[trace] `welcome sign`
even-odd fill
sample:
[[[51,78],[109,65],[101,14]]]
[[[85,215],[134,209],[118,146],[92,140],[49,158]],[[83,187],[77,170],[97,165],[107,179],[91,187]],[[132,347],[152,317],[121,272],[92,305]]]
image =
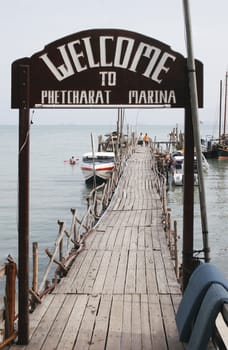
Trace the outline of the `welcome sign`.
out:
[[[188,84],[186,59],[180,54],[171,50],[169,46],[161,42],[143,35],[125,30],[111,29],[96,29],[83,31],[60,39],[46,46],[43,51],[36,53],[30,58],[25,58],[15,61],[12,66],[12,108],[20,108],[23,104],[24,92],[25,88],[30,101],[26,101],[30,108],[54,108],[62,107],[66,108],[85,107],[136,107],[140,105],[146,107],[166,107],[181,108],[186,107],[188,99]],[[196,69],[199,107],[203,107],[203,64],[196,60]]]

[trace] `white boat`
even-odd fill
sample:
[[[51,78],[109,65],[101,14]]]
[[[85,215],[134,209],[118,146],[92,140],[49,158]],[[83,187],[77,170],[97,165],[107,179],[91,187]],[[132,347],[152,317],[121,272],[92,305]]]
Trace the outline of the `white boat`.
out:
[[[113,171],[115,167],[115,156],[114,152],[90,152],[83,155],[81,169],[84,176],[86,182],[92,182],[94,181],[94,177],[96,177],[96,180],[101,181],[99,182],[105,181],[111,176]]]
[[[184,156],[182,152],[180,150],[172,155],[170,166],[170,169],[172,180],[173,185],[180,186],[182,186],[184,183]]]
[[[171,160],[170,166],[170,170],[172,178],[172,183],[177,186],[182,186],[184,183],[184,156],[183,152],[179,151],[178,151],[174,153],[173,154]],[[198,186],[198,180],[197,161],[196,156],[194,156],[194,185]],[[209,166],[207,161],[203,154],[202,155],[202,161],[203,171],[207,173]]]

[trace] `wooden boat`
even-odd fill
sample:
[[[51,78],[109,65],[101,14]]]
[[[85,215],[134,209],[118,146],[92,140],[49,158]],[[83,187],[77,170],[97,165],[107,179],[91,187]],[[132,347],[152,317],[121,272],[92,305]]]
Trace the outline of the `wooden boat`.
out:
[[[218,139],[214,139],[213,136],[206,136],[205,138],[201,138],[201,146],[202,152],[206,159],[212,159],[210,158],[216,159],[218,158],[218,154],[217,145]]]
[[[114,152],[91,152],[83,154],[81,169],[85,179],[86,183],[93,182],[95,177],[99,182],[105,181],[110,177],[115,167],[115,156]]]
[[[219,123],[219,142],[214,145],[213,149],[218,160],[228,160],[228,135],[226,132],[226,124],[227,104],[227,94],[228,76],[228,72],[226,72],[225,81],[225,86],[224,105],[224,121],[223,119],[224,126],[223,133],[221,133],[221,121],[222,101],[222,92],[221,94],[222,88],[222,83],[220,80],[220,104]]]

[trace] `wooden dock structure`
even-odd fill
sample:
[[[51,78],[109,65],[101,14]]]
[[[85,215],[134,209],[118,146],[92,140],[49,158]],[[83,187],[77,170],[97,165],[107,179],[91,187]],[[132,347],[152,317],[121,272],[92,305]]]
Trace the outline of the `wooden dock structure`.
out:
[[[97,224],[86,239],[84,249],[79,253],[66,277],[62,279],[53,292],[45,297],[30,316],[30,341],[28,346],[12,345],[9,349],[53,350],[72,350],[133,349],[153,349],[157,350],[168,349],[174,350],[183,349],[183,345],[179,342],[175,319],[175,313],[181,298],[181,291],[175,275],[173,263],[170,256],[164,229],[164,216],[162,203],[155,184],[155,163],[149,147],[137,147],[135,153],[129,158],[109,206]]]

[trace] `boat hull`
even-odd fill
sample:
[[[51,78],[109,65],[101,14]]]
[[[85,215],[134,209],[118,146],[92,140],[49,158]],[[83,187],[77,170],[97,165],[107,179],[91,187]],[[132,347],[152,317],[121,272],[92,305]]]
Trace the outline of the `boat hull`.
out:
[[[94,165],[96,166],[94,168],[87,165],[82,165],[81,168],[82,172],[86,182],[93,182],[94,180],[94,175],[96,178],[96,180],[101,181],[106,181],[110,178],[115,167],[115,165],[113,164],[104,164],[102,167]]]
[[[228,160],[228,150],[227,148],[225,149],[218,149],[217,154],[217,159],[220,160]]]
[[[112,152],[90,152],[83,155],[83,161],[81,167],[82,172],[86,182],[89,183],[89,182],[93,182],[94,180],[95,179],[100,182],[108,180],[111,176],[115,167],[115,154]]]

